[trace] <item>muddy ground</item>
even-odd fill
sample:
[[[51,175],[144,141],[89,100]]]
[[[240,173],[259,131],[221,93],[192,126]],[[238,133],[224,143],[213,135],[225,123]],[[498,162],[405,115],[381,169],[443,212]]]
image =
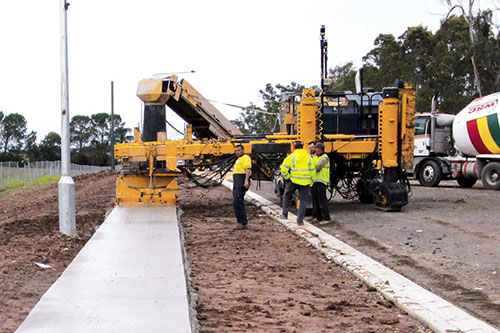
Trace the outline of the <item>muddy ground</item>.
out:
[[[194,189],[181,191],[181,206],[184,211],[181,221],[185,231],[186,247],[191,266],[193,285],[198,294],[197,316],[202,332],[225,331],[254,331],[310,332],[334,331],[345,332],[429,332],[423,325],[397,309],[372,289],[368,288],[345,271],[324,259],[319,253],[254,207],[249,207],[250,229],[235,232],[231,201],[231,192],[223,187],[209,190]],[[58,234],[57,184],[47,184],[9,192],[0,201],[0,332],[14,332],[38,300],[63,271],[100,224],[113,206],[116,174],[106,172],[98,174],[75,177],[77,206],[77,239]],[[51,268],[41,268],[35,263],[48,264]]]
[[[331,223],[319,227],[366,254],[477,317],[500,329],[500,196],[498,191],[485,190],[480,182],[470,189],[460,188],[455,181],[443,181],[439,187],[432,188],[422,187],[416,181],[412,181],[412,195],[407,206],[400,212],[387,212],[376,209],[374,205],[366,205],[344,200],[338,194],[330,201]],[[253,190],[275,202],[279,202],[272,193],[272,184],[261,182],[262,190]]]
[[[192,281],[194,289],[198,292],[198,318],[202,332],[218,332],[222,331],[239,332],[427,332],[422,324],[396,308],[373,289],[366,286],[342,268],[326,260],[320,253],[313,249],[303,240],[294,235],[254,206],[248,206],[249,228],[245,230],[234,230],[236,223],[232,208],[232,194],[227,189],[221,187],[209,190],[197,189],[181,193],[180,204],[183,213],[181,223],[185,233],[185,245],[193,274]]]
[[[21,323],[43,294],[60,275],[103,221],[107,210],[113,207],[116,174],[109,172],[73,177],[75,181],[77,238],[72,238],[58,233],[58,189],[57,184],[38,185],[3,193],[0,202],[0,332],[13,332]],[[48,265],[51,268],[41,268],[36,263]]]
[[[181,206],[185,212],[181,220],[186,232],[186,245],[193,272],[193,286],[199,292],[198,317],[202,331],[282,331],[423,331],[427,330],[345,272],[324,259],[304,242],[294,236],[254,207],[249,207],[250,230],[232,231],[234,224],[230,192],[223,188],[208,190],[181,190]],[[414,186],[410,204],[399,213],[389,213],[376,210],[373,206],[349,202],[336,197],[331,201],[332,223],[320,227],[418,283],[495,326],[500,327],[500,230],[498,222],[500,199],[497,192],[484,190],[480,184],[471,189],[458,188],[454,182],[444,182],[440,187],[432,189]],[[116,174],[105,172],[99,174],[76,177],[77,217],[78,238],[72,239],[58,233],[57,184],[41,185],[9,192],[0,199],[0,332],[13,332],[41,296],[62,272],[104,219],[105,215],[113,206]],[[262,190],[256,192],[273,199],[272,187],[263,183]],[[36,263],[50,265],[50,268],[41,268]]]

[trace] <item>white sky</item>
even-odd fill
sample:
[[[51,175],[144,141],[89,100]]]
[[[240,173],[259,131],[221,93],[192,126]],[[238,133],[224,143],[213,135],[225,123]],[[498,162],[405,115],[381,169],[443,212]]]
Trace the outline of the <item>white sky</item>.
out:
[[[389,33],[398,38],[408,27],[422,24],[434,32],[439,26],[440,14],[447,12],[439,0],[360,0],[356,1],[324,0],[297,1],[293,0],[212,1],[200,0],[167,1],[157,0],[127,1],[123,0],[72,0],[68,12],[69,76],[70,116],[110,111],[110,82],[114,81],[115,113],[120,114],[130,128],[139,125],[141,116],[141,103],[135,94],[139,80],[155,74],[195,70],[194,74],[178,75],[188,80],[206,99],[246,106],[251,102],[261,105],[259,89],[263,89],[266,83],[287,84],[293,81],[306,85],[319,84],[320,57],[319,36],[320,25],[324,24],[329,45],[329,68],[353,60],[358,67],[363,56],[372,49],[375,38],[381,33]],[[0,109],[4,114],[20,113],[27,119],[29,131],[35,130],[39,141],[50,131],[60,132],[60,0],[0,0]],[[214,104],[230,119],[236,119],[241,110]],[[168,129],[171,138],[172,130]]]

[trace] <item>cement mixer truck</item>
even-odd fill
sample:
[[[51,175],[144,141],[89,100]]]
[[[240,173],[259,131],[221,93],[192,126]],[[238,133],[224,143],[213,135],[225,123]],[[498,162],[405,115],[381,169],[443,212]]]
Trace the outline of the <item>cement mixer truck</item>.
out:
[[[432,187],[438,185],[442,179],[456,179],[459,185],[466,188],[472,187],[479,178],[487,189],[500,189],[500,108],[499,103],[500,91],[474,100],[456,115],[446,114],[436,112],[435,102],[430,113],[417,114],[415,124],[414,166],[413,175],[424,186]]]

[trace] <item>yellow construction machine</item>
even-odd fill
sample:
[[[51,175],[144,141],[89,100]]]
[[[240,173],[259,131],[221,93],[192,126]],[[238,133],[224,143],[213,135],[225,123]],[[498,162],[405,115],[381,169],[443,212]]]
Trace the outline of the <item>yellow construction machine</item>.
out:
[[[121,205],[175,205],[177,200],[179,176],[183,176],[200,186],[212,186],[220,184],[235,162],[234,148],[241,143],[253,161],[252,179],[273,181],[277,176],[280,164],[286,155],[292,151],[294,141],[323,141],[331,162],[331,189],[337,190],[344,198],[358,200],[365,203],[375,202],[378,207],[388,210],[399,210],[408,203],[409,184],[403,170],[411,169],[413,162],[413,148],[415,92],[408,84],[398,81],[395,87],[385,88],[375,99],[361,92],[357,95],[359,103],[354,103],[352,97],[345,93],[330,92],[326,75],[326,42],[322,26],[321,35],[322,73],[321,89],[318,93],[309,89],[304,90],[299,102],[295,97],[283,102],[281,132],[258,136],[245,136],[208,101],[185,80],[180,80],[174,75],[152,78],[140,81],[137,94],[144,103],[143,129],[142,135],[136,129],[134,142],[115,145],[115,157],[122,160],[123,168],[117,183],[117,203]],[[188,123],[183,140],[167,141],[165,110],[166,105]]]

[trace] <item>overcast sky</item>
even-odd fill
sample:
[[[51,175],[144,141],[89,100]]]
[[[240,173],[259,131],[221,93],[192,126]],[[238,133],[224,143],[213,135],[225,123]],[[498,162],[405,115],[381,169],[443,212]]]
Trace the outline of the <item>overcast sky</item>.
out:
[[[321,25],[326,25],[326,34],[329,44],[329,67],[352,61],[359,67],[363,56],[373,48],[374,39],[381,33],[388,33],[398,37],[410,26],[423,25],[434,31],[439,27],[439,22],[446,9],[438,0],[405,1],[401,0],[302,1],[288,0],[217,1],[197,0],[168,1],[156,0],[127,1],[121,0],[72,0],[68,12],[69,76],[70,116],[110,111],[110,82],[115,81],[115,113],[119,114],[130,128],[139,125],[141,116],[141,104],[136,95],[138,81],[154,74],[196,70],[194,74],[179,75],[187,80],[207,99],[245,106],[252,102],[260,104],[259,89],[263,89],[266,83],[287,84],[293,81],[306,85],[319,84],[320,59],[319,32]],[[29,131],[35,130],[40,141],[50,131],[60,132],[60,0],[1,0],[0,5],[0,109],[4,114],[20,113],[27,119]],[[213,104],[230,119],[235,119],[241,110]]]

